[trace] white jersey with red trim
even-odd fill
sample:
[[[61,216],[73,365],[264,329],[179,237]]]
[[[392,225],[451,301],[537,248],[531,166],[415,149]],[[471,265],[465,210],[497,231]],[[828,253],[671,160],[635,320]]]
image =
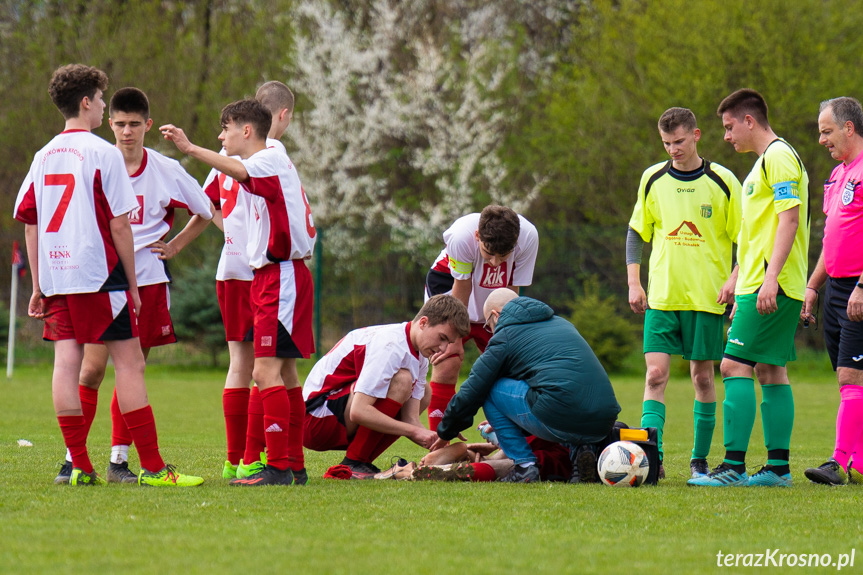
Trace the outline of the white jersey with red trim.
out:
[[[512,286],[531,286],[538,250],[538,233],[535,226],[519,214],[520,226],[519,236],[515,247],[506,260],[497,267],[493,267],[482,258],[479,241],[476,237],[480,217],[480,213],[472,213],[457,219],[443,234],[446,247],[439,255],[432,269],[444,273],[448,273],[455,279],[463,280],[472,279],[472,288],[467,308],[471,321],[480,323],[484,321],[483,308],[485,301],[494,289]]]
[[[247,251],[248,239],[248,217],[251,199],[247,193],[241,193],[240,183],[214,169],[209,174],[203,186],[206,193],[222,215],[225,239],[216,273],[216,279],[220,281],[231,280],[253,281],[254,273],[250,265]],[[285,147],[279,140],[267,138],[267,147],[276,149],[287,155]],[[224,147],[219,154],[225,155]],[[237,155],[233,158],[240,159]]]
[[[87,293],[128,289],[128,282],[110,233],[110,220],[138,207],[120,150],[105,140],[85,130],[71,130],[59,134],[37,153],[17,196],[14,213],[17,220],[38,226],[39,241],[38,266],[40,289],[44,295]]]
[[[252,269],[259,269],[271,263],[290,260],[311,258],[316,236],[310,208],[295,167],[287,155],[274,148],[265,148],[242,161],[250,178],[240,184],[251,196],[248,252]]]
[[[178,162],[151,149],[144,148],[143,160],[138,171],[131,176],[132,186],[139,206],[129,214],[135,246],[135,257],[137,284],[141,286],[163,283],[170,281],[163,261],[147,247],[154,242],[163,239],[169,231],[173,222],[175,209],[183,209],[207,219],[212,219],[211,202],[196,180],[190,176]]]
[[[336,394],[346,386],[352,386],[352,390],[376,398],[386,398],[392,377],[401,369],[407,369],[414,381],[411,397],[420,401],[424,393],[429,364],[428,360],[415,350],[410,341],[410,321],[399,324],[380,325],[357,329],[350,332],[320,360],[314,366],[304,384],[303,395],[306,401],[324,394]]]

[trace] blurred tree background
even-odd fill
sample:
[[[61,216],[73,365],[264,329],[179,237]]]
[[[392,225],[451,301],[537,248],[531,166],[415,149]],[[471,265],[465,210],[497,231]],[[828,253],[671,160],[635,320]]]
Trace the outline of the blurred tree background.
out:
[[[218,150],[219,112],[225,103],[252,95],[263,81],[279,79],[294,89],[298,105],[284,141],[299,170],[321,234],[320,287],[324,351],[346,331],[356,326],[410,319],[422,303],[424,274],[441,248],[441,232],[456,218],[493,202],[509,205],[538,225],[541,248],[533,286],[525,290],[574,320],[592,344],[614,358],[636,351],[640,320],[628,310],[623,251],[626,227],[642,170],[666,158],[655,127],[659,115],[670,106],[691,107],[701,123],[700,154],[731,168],[742,181],[756,157],[736,154],[726,142],[714,109],[725,95],[743,86],[757,89],[766,97],[774,130],[798,149],[812,180],[811,262],[818,257],[823,221],[820,184],[835,163],[817,143],[818,102],[841,95],[860,96],[860,82],[850,70],[863,46],[859,31],[863,18],[856,3],[827,0],[699,0],[495,0],[196,0],[80,1],[0,0],[0,198],[0,261],[11,262],[12,240],[23,240],[23,227],[11,218],[16,194],[33,156],[64,124],[46,93],[52,71],[65,63],[82,62],[105,69],[112,81],[107,93],[131,84],[148,93],[156,126],[169,122],[182,126],[196,143]],[[174,309],[202,310],[176,331],[210,357],[218,329],[215,291],[201,288],[213,275],[222,237],[213,226],[172,263]],[[39,325],[19,320],[23,347],[38,356]],[[11,266],[0,266],[0,293],[7,302]],[[153,129],[145,144],[175,157]],[[821,346],[819,332],[801,331],[800,344]],[[206,166],[183,160],[190,173],[203,182]],[[26,311],[29,275],[18,301],[19,316]],[[106,121],[96,133],[113,141]]]

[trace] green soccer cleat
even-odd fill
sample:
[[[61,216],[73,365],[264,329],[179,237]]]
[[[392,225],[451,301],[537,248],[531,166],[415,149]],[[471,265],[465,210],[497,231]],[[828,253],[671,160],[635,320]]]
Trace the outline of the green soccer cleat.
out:
[[[129,469],[127,461],[119,464],[110,462],[107,472],[106,477],[108,483],[138,483],[138,476]]]
[[[689,479],[686,484],[693,486],[722,487],[744,487],[749,485],[748,476],[745,471],[741,474],[736,471],[728,464],[724,462],[713,471],[707,475]]]
[[[849,464],[847,472],[848,478],[848,483],[855,485],[863,485],[863,475],[854,468]]]
[[[748,482],[748,486],[781,487],[792,487],[791,473],[780,475],[775,472],[772,465],[765,465],[758,472],[749,477]]]
[[[139,485],[146,486],[189,487],[198,486],[202,484],[204,480],[200,477],[182,474],[178,473],[173,465],[168,464],[161,471],[153,473],[142,468],[138,478]]]
[[[845,472],[835,459],[831,457],[828,461],[816,468],[809,468],[804,471],[805,476],[812,482],[827,485],[840,486],[848,483],[848,478]]]
[[[225,479],[233,479],[237,478],[238,465],[232,465],[229,460],[225,460],[222,472],[222,477]]]
[[[251,463],[247,465],[244,464],[242,458],[237,466],[236,477],[238,479],[242,479],[247,478],[261,471],[266,467],[267,461],[266,452],[260,452],[260,460]]]
[[[83,470],[79,468],[74,468],[69,479],[69,484],[73,486],[100,486],[106,484],[105,480],[98,476],[95,471],[88,473],[83,472]]]

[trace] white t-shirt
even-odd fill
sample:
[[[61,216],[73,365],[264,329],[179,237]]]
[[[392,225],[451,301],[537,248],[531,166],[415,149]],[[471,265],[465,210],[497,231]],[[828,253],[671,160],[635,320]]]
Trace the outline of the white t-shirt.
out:
[[[212,202],[220,209],[222,214],[225,240],[216,272],[216,279],[220,281],[231,280],[253,281],[254,273],[250,265],[247,251],[248,241],[248,220],[251,198],[247,193],[240,193],[241,188],[238,182],[214,169],[209,173],[203,187]],[[267,138],[267,147],[276,149],[287,155],[285,147],[279,140]],[[219,153],[225,155],[224,147]],[[233,158],[240,159],[237,155]]]
[[[316,235],[310,207],[295,168],[286,153],[273,148],[265,148],[242,161],[249,175],[249,180],[240,184],[251,196],[249,219],[248,253],[251,267],[256,270],[275,262],[310,258],[313,252]]]
[[[429,364],[428,360],[416,351],[411,344],[409,335],[410,321],[399,324],[380,325],[357,329],[350,332],[314,366],[306,380],[303,389],[304,400],[336,392],[351,384],[352,390],[378,399],[386,397],[392,377],[401,369],[407,369],[414,381],[411,397],[418,400],[423,398]]]
[[[455,279],[461,280],[472,279],[472,288],[467,308],[472,322],[479,323],[484,322],[483,307],[486,300],[492,291],[502,287],[531,285],[538,249],[538,234],[535,226],[519,214],[520,226],[519,236],[515,247],[505,261],[495,268],[486,262],[481,255],[480,244],[475,235],[479,225],[480,213],[472,213],[458,219],[444,232],[443,236],[446,246],[437,259],[432,269],[444,273],[448,273]]]
[[[128,282],[110,233],[110,220],[138,207],[120,150],[105,140],[85,130],[71,130],[59,134],[37,153],[17,196],[14,213],[19,221],[38,226],[39,240],[38,268],[40,288],[45,296],[128,289]]]
[[[212,219],[211,202],[196,180],[190,176],[178,162],[153,150],[144,148],[144,158],[138,171],[131,176],[132,186],[139,206],[129,214],[135,246],[135,256],[136,274],[139,286],[169,282],[164,262],[146,246],[165,237],[173,222],[175,209],[185,209],[206,219]]]

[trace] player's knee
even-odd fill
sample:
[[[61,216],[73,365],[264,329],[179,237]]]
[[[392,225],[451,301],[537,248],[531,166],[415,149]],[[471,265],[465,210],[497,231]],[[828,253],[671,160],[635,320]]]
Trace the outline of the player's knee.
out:
[[[409,371],[405,369],[400,369],[391,379],[387,397],[403,404],[411,395],[414,381]]]
[[[646,387],[655,390],[664,389],[668,380],[668,372],[660,367],[654,366],[648,366],[646,376]]]
[[[705,392],[713,389],[714,385],[714,380],[711,373],[705,373],[697,372],[692,375],[692,379],[694,387],[697,391]]]

